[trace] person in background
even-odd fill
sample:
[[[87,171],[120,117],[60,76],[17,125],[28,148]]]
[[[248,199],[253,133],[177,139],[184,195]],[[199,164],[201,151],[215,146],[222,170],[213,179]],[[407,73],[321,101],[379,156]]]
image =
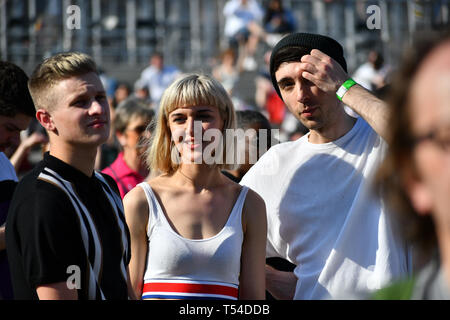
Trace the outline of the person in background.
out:
[[[284,35],[294,32],[297,28],[295,18],[292,12],[284,7],[282,0],[269,0],[264,8],[264,15],[261,24],[254,22],[250,23],[248,28],[253,35],[264,41],[272,48]]]
[[[450,30],[440,33],[423,33],[406,53],[398,73],[393,80],[389,101],[391,108],[389,123],[389,139],[390,149],[377,175],[377,184],[391,208],[392,217],[403,237],[413,243],[415,247],[417,269],[413,275],[378,291],[371,297],[377,299],[450,299],[450,111]]]
[[[385,85],[385,81],[383,73],[381,71],[384,63],[384,59],[382,55],[378,52],[374,50],[370,50],[367,61],[358,68],[357,69],[352,76],[355,81],[365,88],[369,90],[374,91],[384,86]]]
[[[119,153],[120,149],[120,145],[116,138],[114,125],[111,125],[110,130],[110,134],[108,140],[98,148],[98,150],[95,165],[95,170],[101,171],[106,167],[110,165],[117,157]],[[108,97],[108,101],[110,110],[110,115],[111,123],[114,124],[115,115],[118,105],[130,97],[130,89],[127,83],[121,82],[115,87],[112,98]]]
[[[260,24],[264,13],[257,0],[228,0],[225,4],[223,12],[225,19],[224,34],[229,41],[229,46],[237,51],[238,44],[242,42],[252,41],[250,38],[251,34],[249,29],[249,25],[254,22]]]
[[[255,92],[255,101],[257,105],[261,110],[267,117],[271,125],[276,128],[280,128],[282,125],[285,118],[286,110],[285,104],[279,96],[273,86],[271,80],[269,68],[270,62],[271,51],[267,51],[264,56],[264,69],[261,70],[255,80],[256,89]]]
[[[221,53],[220,58],[220,63],[212,69],[212,73],[213,77],[217,80],[223,85],[227,92],[231,97],[232,93],[232,90],[239,77],[240,70],[237,64],[236,53],[233,49],[229,48]]]
[[[111,107],[115,110],[121,102],[128,98],[131,93],[131,90],[128,84],[123,82],[120,82],[117,86],[114,91],[114,94],[111,103]]]
[[[224,174],[232,180],[238,183],[240,182],[242,178],[254,164],[250,160],[250,152],[258,155],[254,158],[256,162],[272,145],[272,143],[277,143],[271,132],[272,128],[267,118],[260,112],[252,110],[236,111],[237,127],[245,130],[244,142],[238,143],[238,148],[242,148],[244,163],[239,165],[238,169],[232,170],[222,170],[223,175]],[[280,271],[293,271],[296,266],[285,259],[275,257],[266,258],[266,264]],[[262,138],[266,139],[265,145],[267,150],[259,150],[259,140]],[[270,292],[266,291],[266,299],[274,299]]]
[[[176,79],[180,76],[181,72],[174,66],[169,65],[165,65],[164,61],[164,57],[162,53],[156,52],[151,55],[150,61],[150,65],[143,70],[138,81],[143,85],[147,85],[150,96],[151,102],[154,106],[156,115],[158,113],[159,105],[161,97],[165,89]]]
[[[292,12],[283,7],[283,0],[270,0],[265,8],[265,13],[262,22],[264,29],[267,33],[286,34],[294,32],[296,28],[296,22]]]
[[[15,169],[18,176],[23,175],[24,171],[26,172],[30,170],[30,165],[31,165],[28,161],[28,157],[32,148],[36,146],[40,145],[41,147],[48,143],[48,139],[47,135],[41,132],[36,131],[27,136],[26,136],[21,140],[19,145],[14,147],[14,152],[10,157],[10,161],[13,165]],[[23,167],[25,163],[25,169]]]
[[[35,108],[27,86],[28,77],[24,71],[19,67],[12,63],[4,61],[0,61],[0,192],[0,279],[0,299],[13,299],[13,293],[6,251],[5,234],[5,224],[11,199],[18,180],[15,169],[4,153],[5,149],[18,144],[20,141],[20,132],[27,129],[32,118],[35,114]]]
[[[254,163],[249,160],[254,158],[250,157],[250,153],[254,153],[256,156],[254,161],[256,162],[262,154],[270,148],[272,143],[271,126],[268,120],[264,115],[257,111],[251,110],[247,110],[243,111],[236,111],[237,125],[237,129],[243,129],[245,134],[243,138],[246,141],[241,141],[237,143],[238,151],[244,153],[241,157],[244,161],[239,167],[233,170],[223,170],[222,172],[228,177],[234,181],[239,182],[245,174],[251,167]],[[260,137],[264,137],[266,140],[266,150],[259,150],[259,141]],[[258,130],[263,130],[263,132]]]
[[[225,5],[223,11],[225,19],[224,33],[229,42],[229,47],[237,52],[239,64],[240,65],[239,69],[245,71],[253,71],[257,69],[257,63],[255,57],[259,42],[259,35],[252,31],[252,25],[260,25],[263,15],[263,11],[257,0],[229,0]]]
[[[144,146],[142,143],[143,138],[150,138],[149,135],[148,127],[154,116],[154,112],[145,105],[134,99],[124,101],[117,107],[114,120],[114,125],[115,133],[122,149],[115,161],[110,165],[101,171],[111,176],[117,184],[122,199],[128,191],[129,191],[148,176],[149,172],[146,166],[143,158]]]
[[[132,94],[126,99],[131,99],[136,100],[146,105],[149,109],[154,109],[155,107],[152,103],[150,98],[150,94],[148,86],[141,80],[138,79],[134,84],[134,90]]]

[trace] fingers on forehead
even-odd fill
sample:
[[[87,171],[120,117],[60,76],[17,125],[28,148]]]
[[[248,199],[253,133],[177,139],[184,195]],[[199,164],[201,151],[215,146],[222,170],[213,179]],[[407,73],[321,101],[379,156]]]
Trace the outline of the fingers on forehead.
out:
[[[315,57],[319,58],[320,59],[325,57],[329,57],[326,54],[321,51],[317,49],[313,49],[310,54]]]
[[[317,70],[315,66],[312,64],[307,62],[303,62],[301,65],[301,67],[303,71],[314,72]]]
[[[310,55],[305,55],[301,58],[301,62],[306,63],[308,63],[315,64],[320,62],[320,59],[318,57]]]
[[[302,77],[314,83],[315,78],[311,73],[304,71],[302,73]]]

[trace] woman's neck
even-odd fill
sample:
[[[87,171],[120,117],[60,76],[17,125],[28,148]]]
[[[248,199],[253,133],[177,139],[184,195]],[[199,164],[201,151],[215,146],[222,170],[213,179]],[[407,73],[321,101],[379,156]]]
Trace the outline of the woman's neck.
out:
[[[211,167],[210,165],[202,164],[204,165],[192,164],[184,164],[179,167],[175,172],[173,177],[177,179],[179,183],[185,187],[191,188],[198,192],[199,192],[205,189],[210,189],[217,185],[221,182],[223,177],[220,171],[217,167]]]

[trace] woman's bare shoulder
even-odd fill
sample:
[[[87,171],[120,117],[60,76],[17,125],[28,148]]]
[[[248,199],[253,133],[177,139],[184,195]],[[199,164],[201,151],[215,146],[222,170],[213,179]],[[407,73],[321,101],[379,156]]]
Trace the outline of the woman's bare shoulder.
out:
[[[136,186],[125,195],[123,200],[124,204],[127,203],[141,202],[145,200],[146,200],[145,192],[143,188],[139,186]]]
[[[250,188],[249,187],[247,194],[243,210],[247,219],[252,220],[257,220],[266,219],[266,206],[264,201],[262,197],[257,193]]]
[[[129,191],[125,196],[123,200],[124,209],[125,211],[125,215],[127,219],[135,218],[142,219],[148,219],[148,204],[144,189],[137,185],[136,187]]]

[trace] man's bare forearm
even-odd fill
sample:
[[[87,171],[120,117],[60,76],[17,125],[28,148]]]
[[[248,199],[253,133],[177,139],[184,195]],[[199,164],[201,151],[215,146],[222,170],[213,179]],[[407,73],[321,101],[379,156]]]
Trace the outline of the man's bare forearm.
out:
[[[389,106],[383,101],[374,96],[374,94],[357,84],[349,89],[344,95],[342,99],[343,103],[347,105],[357,113],[383,138],[387,140],[386,130],[389,117]]]

